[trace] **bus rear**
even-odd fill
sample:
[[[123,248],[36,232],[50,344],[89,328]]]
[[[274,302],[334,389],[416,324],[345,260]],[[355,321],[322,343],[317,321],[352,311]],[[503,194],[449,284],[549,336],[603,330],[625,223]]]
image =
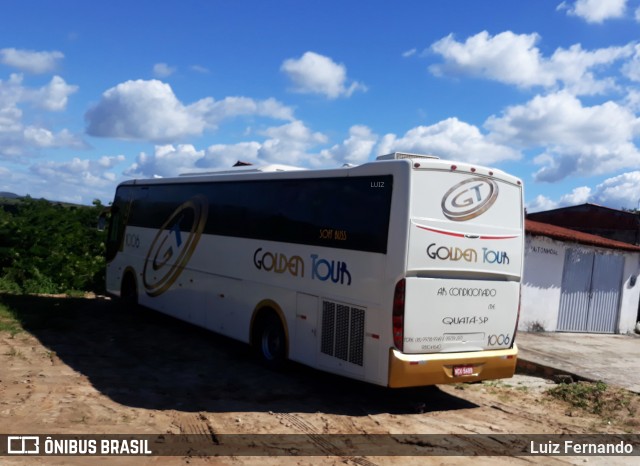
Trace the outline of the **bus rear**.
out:
[[[393,331],[394,347],[390,349],[389,386],[399,387],[473,381],[511,377],[515,373],[517,350],[514,340],[519,312],[524,240],[523,227],[522,185],[519,180],[499,171],[436,160],[417,160],[413,163],[409,193],[409,224],[407,243],[406,274],[396,284],[393,303]]]

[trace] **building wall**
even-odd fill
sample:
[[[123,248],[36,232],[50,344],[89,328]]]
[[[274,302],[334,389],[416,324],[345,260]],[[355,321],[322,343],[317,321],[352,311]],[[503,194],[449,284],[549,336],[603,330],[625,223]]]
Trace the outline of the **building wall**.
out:
[[[530,331],[538,330],[555,331],[558,317],[565,252],[566,248],[564,243],[540,236],[533,237],[527,234],[525,242],[525,254],[522,293],[521,310],[519,325],[519,330]]]
[[[580,248],[600,253],[609,254],[613,253],[624,256],[623,282],[621,290],[620,301],[621,310],[618,326],[618,333],[632,332],[636,324],[640,294],[640,279],[631,287],[632,276],[640,274],[640,254],[621,250],[614,250],[557,241],[546,237],[527,235],[525,242],[525,256],[520,320],[518,329],[522,331],[556,331],[559,312],[565,253],[568,248]]]

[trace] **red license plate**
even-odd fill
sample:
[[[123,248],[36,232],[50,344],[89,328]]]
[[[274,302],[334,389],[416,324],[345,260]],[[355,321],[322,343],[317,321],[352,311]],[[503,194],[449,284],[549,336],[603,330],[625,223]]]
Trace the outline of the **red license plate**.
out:
[[[453,376],[455,377],[473,375],[474,371],[473,366],[469,365],[464,365],[466,366],[454,366],[453,369]]]

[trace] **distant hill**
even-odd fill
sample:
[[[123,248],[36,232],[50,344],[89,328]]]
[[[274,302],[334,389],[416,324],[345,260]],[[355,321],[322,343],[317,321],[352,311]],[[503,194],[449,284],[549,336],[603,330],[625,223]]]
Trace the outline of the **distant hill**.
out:
[[[29,199],[29,196],[21,196],[14,193],[8,192],[0,192],[0,208],[15,210],[16,206],[20,205],[28,199]],[[34,200],[41,201],[45,201],[51,204],[73,209],[75,208],[92,207],[90,206],[67,202],[58,201],[50,200],[43,198]]]

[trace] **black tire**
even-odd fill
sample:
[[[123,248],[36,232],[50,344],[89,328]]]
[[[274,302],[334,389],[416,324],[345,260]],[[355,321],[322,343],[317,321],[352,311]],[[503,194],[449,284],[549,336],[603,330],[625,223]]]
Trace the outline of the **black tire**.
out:
[[[121,302],[123,310],[128,311],[134,311],[138,309],[138,299],[137,286],[135,280],[129,272],[123,279],[121,290]]]
[[[254,344],[259,360],[266,366],[272,369],[281,369],[285,366],[287,355],[287,345],[286,336],[280,320],[275,314],[268,314],[259,320],[255,333]]]

